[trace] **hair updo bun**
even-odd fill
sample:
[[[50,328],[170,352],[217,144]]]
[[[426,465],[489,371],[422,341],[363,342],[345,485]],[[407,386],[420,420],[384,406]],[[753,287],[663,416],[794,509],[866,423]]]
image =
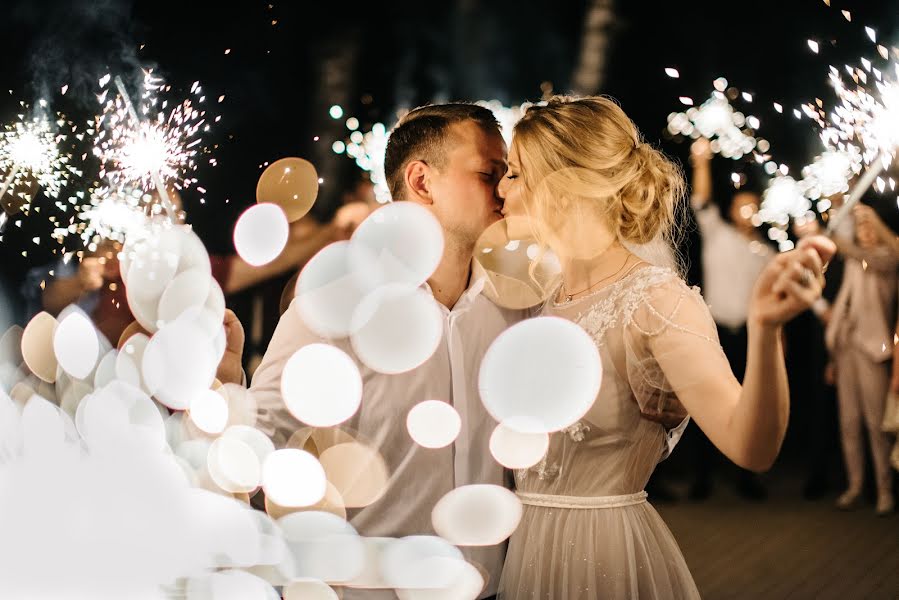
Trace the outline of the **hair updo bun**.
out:
[[[551,227],[566,218],[578,218],[578,211],[591,210],[600,211],[612,232],[623,242],[642,245],[671,233],[677,204],[683,200],[685,185],[680,169],[659,151],[642,141],[638,129],[616,103],[605,97],[574,98],[555,96],[544,105],[531,106],[516,126],[514,143],[521,157],[523,182],[530,192],[534,215]]]

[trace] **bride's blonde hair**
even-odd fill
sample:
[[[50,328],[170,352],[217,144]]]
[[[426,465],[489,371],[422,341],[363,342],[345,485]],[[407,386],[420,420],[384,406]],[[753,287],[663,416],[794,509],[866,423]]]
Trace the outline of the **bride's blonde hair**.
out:
[[[647,261],[679,268],[672,246],[678,229],[675,225],[676,212],[684,198],[685,184],[680,168],[644,141],[635,125],[614,101],[605,97],[575,97],[555,96],[544,105],[532,105],[515,127],[513,142],[521,162],[521,177],[527,193],[525,203],[528,212],[539,224],[558,236],[567,224],[589,222],[582,217],[601,216],[617,239]]]

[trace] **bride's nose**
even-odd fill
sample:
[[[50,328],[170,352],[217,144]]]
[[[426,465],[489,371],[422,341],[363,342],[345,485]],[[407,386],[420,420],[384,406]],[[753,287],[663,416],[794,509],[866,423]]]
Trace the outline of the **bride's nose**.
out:
[[[505,202],[506,182],[507,182],[506,177],[501,177],[495,189],[495,194],[497,198],[500,202]]]

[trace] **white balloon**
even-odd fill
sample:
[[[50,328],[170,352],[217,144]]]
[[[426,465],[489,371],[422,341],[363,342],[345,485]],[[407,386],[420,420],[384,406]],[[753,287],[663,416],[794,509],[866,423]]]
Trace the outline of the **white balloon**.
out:
[[[213,320],[219,323],[223,322],[226,305],[224,296],[220,286],[215,279],[210,278],[209,283],[209,293],[206,301],[204,307]]]
[[[331,483],[339,494],[344,507],[353,508],[368,506],[381,498],[386,491],[389,481],[389,473],[383,458],[376,450],[358,442],[334,444],[321,452],[320,462],[329,483]]]
[[[458,546],[489,546],[499,544],[512,535],[517,527],[522,515],[522,503],[515,494],[504,487],[485,484],[476,484],[459,487],[446,494],[435,506],[432,512],[432,523],[438,535]]]
[[[395,202],[379,208],[363,221],[352,236],[350,255],[353,269],[373,285],[380,285],[388,283],[403,283],[416,287],[424,283],[433,273],[442,259],[444,247],[444,239],[442,227],[432,213],[420,205],[410,202]]]
[[[58,326],[57,320],[47,312],[40,312],[31,319],[24,329],[21,342],[21,350],[24,362],[30,371],[43,381],[50,383],[55,382],[57,376],[58,364],[54,350],[54,342],[55,332]]]
[[[292,582],[283,589],[284,600],[338,600],[338,594],[329,586],[320,580],[308,578],[300,578]]]
[[[110,350],[102,357],[97,366],[94,376],[93,384],[95,388],[102,388],[117,377],[116,368],[118,354],[116,350]]]
[[[444,589],[450,587],[459,577],[462,572],[463,557],[460,550],[445,540],[435,536],[410,536],[391,542],[383,552],[381,565],[384,579],[390,587],[414,589]]]
[[[259,486],[261,478],[261,467],[258,457],[251,447],[239,440],[231,438],[220,437],[211,444],[208,454],[208,467],[209,473],[215,483],[224,490],[231,493],[247,493],[255,490]]]
[[[238,440],[248,445],[256,455],[260,463],[263,464],[270,454],[275,451],[275,446],[270,438],[260,431],[252,427],[243,425],[234,425],[229,427],[223,432],[222,437]]]
[[[267,203],[261,203],[248,208],[239,218],[234,229],[234,244],[238,254],[250,265],[259,266],[269,263],[279,256],[285,247],[289,236],[289,225],[284,211],[278,205]]]
[[[279,600],[280,596],[268,582],[256,576],[246,572],[237,570],[230,570],[213,573],[201,579],[194,579],[189,582],[186,595],[186,600]]]
[[[115,380],[106,386],[83,398],[76,410],[75,423],[82,436],[90,445],[112,447],[123,444],[139,444],[155,449],[162,449],[166,441],[166,430],[162,416],[153,401],[141,390],[125,382]]]
[[[311,578],[318,579],[332,584],[350,581],[362,572],[365,559],[365,549],[361,539],[354,528],[342,518],[326,512],[310,511],[290,513],[278,520],[294,559],[294,569],[296,577]]]
[[[74,419],[78,406],[82,399],[94,391],[94,386],[81,381],[74,380],[62,393],[59,404],[61,409]]]
[[[143,377],[149,391],[159,400],[172,409],[182,410],[188,408],[191,399],[210,388],[214,380],[218,364],[215,349],[207,334],[197,323],[182,318],[168,324],[157,332],[150,340],[144,352],[142,370]]]
[[[485,586],[485,581],[479,570],[467,562],[454,559],[443,559],[448,563],[444,570],[456,572],[456,578],[447,588],[417,589],[396,589],[399,600],[477,600]]]
[[[132,288],[126,286],[126,297],[129,308],[136,321],[147,331],[154,334],[160,327],[158,316],[158,297],[142,298],[138,297],[131,292]]]
[[[395,538],[366,536],[361,538],[365,554],[362,570],[347,585],[351,587],[377,589],[381,589],[390,587],[384,580],[381,567],[384,551],[395,542]]]
[[[492,455],[498,463],[509,469],[526,469],[538,463],[546,454],[549,444],[549,435],[544,431],[528,432],[539,428],[539,424],[521,427],[522,431],[506,423],[501,423],[494,429],[489,442],[489,447]]]
[[[408,412],[406,424],[408,432],[414,441],[425,448],[442,448],[454,442],[461,430],[461,419],[454,407],[444,401],[430,400],[419,403]]]
[[[148,391],[142,376],[141,371],[144,355],[146,348],[150,341],[148,336],[142,333],[137,333],[128,338],[128,339],[117,356],[115,368],[117,378],[127,382],[146,391]]]
[[[63,370],[76,379],[83,379],[90,375],[96,365],[100,348],[99,339],[93,325],[87,317],[79,311],[73,311],[61,321],[55,332],[53,340],[54,351],[60,366]]]
[[[167,286],[159,299],[157,317],[159,321],[168,322],[175,320],[187,309],[202,306],[206,303],[210,293],[211,283],[211,277],[208,272],[200,268],[195,268],[180,272]]]
[[[318,460],[308,452],[294,449],[276,450],[268,455],[263,465],[262,482],[267,497],[280,506],[289,507],[302,507],[314,505],[323,498],[326,490],[326,480],[324,471]]]
[[[183,225],[175,228],[180,239],[180,249],[179,272],[183,272],[188,270],[197,269],[208,275],[211,275],[211,265],[209,256],[205,246],[202,241],[189,226]]]
[[[229,415],[227,402],[223,396],[211,390],[205,390],[192,399],[188,410],[190,418],[201,431],[211,434],[217,434],[223,431],[228,421]]]
[[[126,291],[131,305],[133,299],[146,302],[157,303],[160,296],[177,272],[182,250],[182,233],[176,228],[163,229],[156,235],[142,239],[127,249],[131,252],[127,276]]]
[[[60,452],[64,452],[66,439],[77,440],[78,436],[74,426],[68,416],[56,406],[38,395],[32,395],[23,408],[21,415],[21,438],[23,442],[23,454],[30,459],[47,459],[52,461]]]
[[[341,338],[350,334],[352,316],[361,301],[373,288],[368,285],[359,274],[353,271],[349,262],[350,242],[340,241],[328,245],[314,256],[301,271],[296,288],[296,300],[292,308],[298,311],[305,324],[318,335],[328,338]]]
[[[357,357],[371,369],[386,374],[397,374],[409,371],[423,364],[433,355],[442,340],[444,323],[441,311],[433,297],[425,291],[402,284],[389,284],[379,288],[365,297],[357,308],[353,316],[351,342]]]
[[[190,527],[181,533],[186,544],[192,536],[195,540],[193,547],[198,554],[207,556],[210,566],[220,568],[248,567],[257,563],[260,557],[260,521],[254,510],[242,502],[222,494],[204,490],[192,490],[186,499],[187,508],[192,512]]]
[[[282,397],[288,409],[297,419],[314,427],[330,427],[349,419],[358,409],[362,396],[362,378],[356,365],[346,353],[335,347],[325,344],[310,344],[299,349],[287,362],[283,370],[281,380]]]
[[[502,333],[493,343],[483,359],[479,376],[479,386],[483,403],[495,420],[530,427],[525,433],[554,432],[568,427],[585,415],[596,399],[601,384],[602,370],[599,353],[594,341],[581,327],[570,321],[555,317],[538,317],[521,322]]]

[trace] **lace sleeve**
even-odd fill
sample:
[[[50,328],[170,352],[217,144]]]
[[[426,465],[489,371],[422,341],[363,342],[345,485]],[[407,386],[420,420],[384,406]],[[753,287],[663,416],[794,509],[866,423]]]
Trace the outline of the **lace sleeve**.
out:
[[[624,339],[628,379],[641,410],[646,417],[661,422],[668,428],[681,423],[687,416],[687,411],[679,399],[680,395],[702,389],[705,383],[712,380],[720,381],[721,376],[734,379],[729,364],[719,343],[716,326],[707,306],[697,289],[691,289],[672,272],[666,280],[656,282],[642,291],[641,300],[625,324]]]

